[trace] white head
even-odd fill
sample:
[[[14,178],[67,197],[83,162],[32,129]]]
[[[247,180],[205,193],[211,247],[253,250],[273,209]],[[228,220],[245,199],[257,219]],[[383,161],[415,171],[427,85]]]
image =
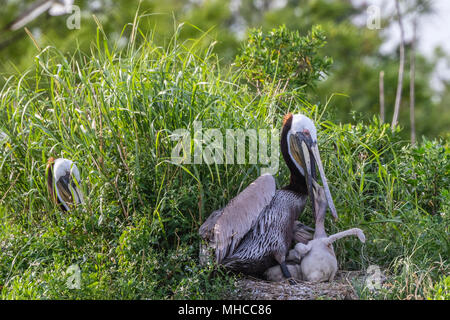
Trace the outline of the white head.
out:
[[[54,199],[55,192],[57,199],[65,210],[69,212],[71,204],[81,204],[83,201],[83,195],[79,187],[81,180],[79,170],[73,161],[62,158],[55,159],[57,160],[50,159],[48,167],[50,168],[48,175],[48,185],[49,191],[52,195],[52,199]]]
[[[317,144],[317,131],[313,121],[309,118],[301,114],[293,114],[292,117],[292,123],[287,135],[288,145],[288,151],[292,158],[296,160],[294,156],[296,156],[295,150],[291,150],[291,148],[295,148],[296,145],[292,136],[293,135],[301,134],[306,136],[310,135],[312,144]],[[300,164],[302,159],[298,159],[301,161],[294,161],[294,163],[303,176],[305,176],[304,167]]]
[[[290,131],[291,132],[295,133],[300,132],[309,132],[313,141],[317,143],[317,131],[315,126],[312,120],[304,115],[302,114],[294,114],[292,118],[292,123]]]

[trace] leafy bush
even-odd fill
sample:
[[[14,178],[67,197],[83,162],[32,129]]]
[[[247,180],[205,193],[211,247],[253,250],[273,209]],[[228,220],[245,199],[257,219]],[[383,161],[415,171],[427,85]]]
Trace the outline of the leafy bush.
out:
[[[356,240],[338,242],[335,249],[341,268],[365,269],[372,265],[377,265],[386,270],[388,277],[386,288],[380,296],[390,299],[427,297],[440,275],[449,273],[448,255],[450,251],[448,206],[450,202],[447,195],[449,171],[448,147],[439,141],[426,141],[414,148],[398,139],[398,133],[391,134],[388,124],[381,124],[375,117],[370,124],[344,125],[335,125],[329,122],[323,125],[320,135],[327,138],[321,142],[329,179],[334,182],[330,187],[341,218],[337,225],[330,224],[331,233],[353,226],[358,226],[366,232],[367,238],[362,257]],[[437,193],[426,191],[422,198],[417,190],[434,190],[433,181],[438,184]],[[429,203],[439,204],[436,215]]]
[[[265,34],[261,28],[257,29],[250,29],[247,41],[235,61],[236,65],[243,70],[247,81],[257,88],[265,86],[274,86],[280,88],[299,89],[303,91],[313,86],[315,81],[319,79],[326,73],[332,62],[331,58],[319,56],[319,49],[326,43],[324,34],[319,26],[315,26],[307,36],[300,36],[298,31],[289,31],[284,25]]]
[[[433,290],[433,294],[428,297],[428,299],[437,300],[449,300],[450,298],[450,276],[442,276],[439,282],[434,286]]]
[[[171,151],[177,143],[170,138],[173,131],[182,128],[191,129],[194,120],[205,120],[204,126],[230,128],[234,121],[243,123],[256,104],[248,103],[251,97],[235,95],[234,86],[223,82],[217,70],[217,60],[208,50],[201,52],[193,45],[174,41],[165,49],[151,43],[151,36],[142,39],[143,45],[135,49],[131,42],[126,52],[111,52],[99,33],[97,52],[88,57],[80,52],[72,57],[66,57],[53,47],[45,48],[36,58],[36,68],[28,75],[11,77],[0,93],[0,130],[2,134],[0,149],[0,289],[2,298],[114,298],[119,299],[142,298],[216,298],[230,294],[233,277],[217,277],[210,279],[213,269],[198,266],[198,227],[206,215],[223,200],[211,197],[221,188],[229,188],[232,195],[239,186],[235,180],[242,178],[249,167],[235,167],[224,181],[205,165],[185,169],[170,162]],[[76,162],[81,171],[83,192],[87,203],[68,214],[62,214],[48,199],[45,176],[46,161],[49,156],[70,158]],[[82,279],[80,290],[67,289],[66,269],[73,264],[79,265]],[[228,106],[243,107],[244,112],[228,110]],[[262,127],[270,125],[262,119],[258,122]]]
[[[434,215],[445,213],[443,206],[448,202],[448,194],[450,183],[450,171],[449,148],[444,145],[443,141],[430,141],[424,138],[422,143],[416,147],[407,150],[408,158],[404,163],[405,175],[410,177],[405,181],[414,193],[417,199],[419,206],[426,212]]]

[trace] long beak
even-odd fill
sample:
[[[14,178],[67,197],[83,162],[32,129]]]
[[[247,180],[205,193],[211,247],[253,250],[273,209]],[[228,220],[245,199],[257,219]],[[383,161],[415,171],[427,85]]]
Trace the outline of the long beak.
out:
[[[291,147],[292,153],[295,159],[303,169],[307,185],[308,193],[311,200],[314,214],[317,215],[316,211],[314,198],[316,197],[316,190],[319,186],[316,180],[316,163],[319,170],[329,208],[334,218],[337,220],[338,218],[334,203],[330,193],[327,181],[322,165],[317,143],[313,142],[310,136],[307,136],[301,133],[297,133],[294,140],[291,143]]]
[[[315,168],[314,161],[311,160],[309,149],[309,145],[312,145],[311,137],[299,133],[291,136],[290,142],[290,147],[291,153],[294,159],[300,166],[302,173],[305,178],[307,187],[308,195],[311,201],[312,210],[315,217],[317,216],[315,205],[315,198],[316,194],[313,184],[315,176]]]
[[[72,180],[69,186],[69,188],[73,196],[74,202],[76,205],[79,204],[83,203],[84,199],[83,198],[83,194],[79,186],[78,182]]]
[[[317,143],[313,143],[313,144],[310,150],[312,151],[315,160],[320,173],[320,174],[324,189],[326,198],[331,212],[333,217],[337,221],[338,217],[334,204],[328,185],[326,176],[325,175],[320,156],[318,148]]]
[[[79,186],[78,182],[73,179],[69,174],[61,177],[57,183],[57,187],[62,201],[66,204],[73,204],[77,205],[83,203],[83,196],[82,192],[78,186]]]
[[[308,148],[307,143],[304,139],[302,142],[301,140],[301,150],[300,155],[302,159],[303,167],[309,196],[311,201],[312,207],[315,217],[317,217],[317,212],[315,206],[315,199],[316,195],[315,188],[313,185],[314,178],[312,174],[313,170],[312,166],[314,166],[314,162],[312,162]]]

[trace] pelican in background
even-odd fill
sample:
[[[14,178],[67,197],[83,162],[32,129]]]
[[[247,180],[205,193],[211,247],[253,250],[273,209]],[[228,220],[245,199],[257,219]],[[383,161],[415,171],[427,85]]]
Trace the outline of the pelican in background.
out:
[[[17,18],[6,27],[13,31],[17,30],[23,27],[38,17],[42,14],[47,11],[52,16],[57,16],[71,13],[72,7],[74,0],[43,0],[39,1],[36,1],[28,8]]]
[[[70,211],[70,209],[74,204],[77,205],[83,203],[83,194],[79,188],[81,180],[79,170],[73,161],[62,158],[54,159],[52,156],[48,161],[46,170],[47,180],[47,188],[51,199],[55,204],[59,205],[62,211]]]
[[[337,214],[331,195],[321,161],[317,143],[317,132],[312,120],[301,114],[288,114],[284,117],[280,144],[283,157],[290,171],[290,183],[280,190],[276,190],[274,177],[268,174],[262,175],[228,203],[224,208],[214,211],[199,229],[199,234],[206,243],[206,250],[212,248],[215,253],[215,261],[234,271],[241,272],[245,274],[261,277],[266,269],[279,263],[284,277],[292,283],[291,276],[285,262],[286,255],[296,234],[306,234],[298,231],[296,221],[303,210],[309,196],[314,214],[316,216],[315,200],[321,187],[317,181],[316,164],[320,174],[327,203],[334,218],[337,219]],[[199,253],[203,258],[205,247]],[[311,237],[301,242],[306,243]]]

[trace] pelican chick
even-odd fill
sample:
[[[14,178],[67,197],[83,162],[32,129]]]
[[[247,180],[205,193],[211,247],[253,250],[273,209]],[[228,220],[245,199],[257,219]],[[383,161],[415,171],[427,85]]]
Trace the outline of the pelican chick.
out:
[[[305,244],[300,242],[296,244],[294,249],[290,252],[300,263],[302,279],[306,281],[317,282],[332,281],[338,269],[337,262],[332,243],[341,238],[353,235],[357,236],[363,244],[365,241],[365,236],[362,230],[358,228],[354,228],[344,231],[335,234],[327,237],[324,226],[324,218],[327,206],[323,189],[320,186],[317,190],[316,201],[316,205],[318,212],[316,219],[316,226],[314,235],[314,239]]]
[[[264,278],[268,281],[275,282],[279,282],[286,281],[286,279],[282,272],[281,267],[280,265],[276,265],[264,271]],[[297,280],[302,280],[302,278],[301,265],[297,263],[286,263],[286,266],[291,275],[292,279]]]

